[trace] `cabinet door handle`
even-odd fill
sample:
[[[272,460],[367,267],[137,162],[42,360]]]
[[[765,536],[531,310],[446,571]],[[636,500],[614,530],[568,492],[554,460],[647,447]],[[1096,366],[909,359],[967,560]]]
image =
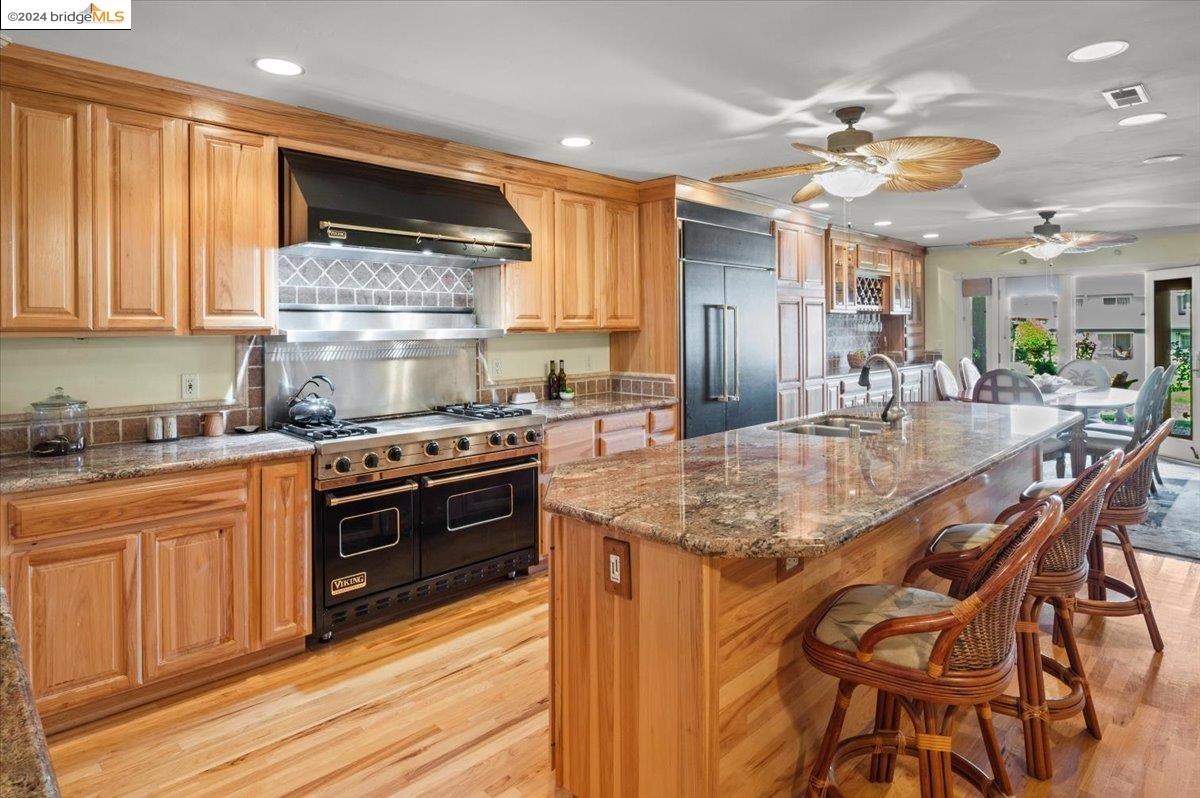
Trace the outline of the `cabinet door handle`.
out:
[[[732,311],[733,325],[734,388],[732,394],[727,395],[727,401],[736,402],[740,401],[740,358],[738,310],[737,306],[728,305],[726,307],[727,311]]]

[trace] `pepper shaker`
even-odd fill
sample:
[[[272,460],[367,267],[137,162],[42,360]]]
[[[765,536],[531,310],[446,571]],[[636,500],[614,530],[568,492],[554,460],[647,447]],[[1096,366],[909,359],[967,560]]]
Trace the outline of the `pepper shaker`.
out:
[[[149,417],[147,424],[147,431],[146,435],[148,441],[161,441],[163,437],[163,421],[162,417]]]

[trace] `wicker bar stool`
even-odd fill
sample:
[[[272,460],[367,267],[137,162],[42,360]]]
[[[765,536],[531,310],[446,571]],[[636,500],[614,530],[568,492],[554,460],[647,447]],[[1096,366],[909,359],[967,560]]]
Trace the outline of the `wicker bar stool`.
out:
[[[871,754],[871,781],[892,781],[896,755],[917,756],[922,796],[941,798],[952,795],[951,771],[960,774],[985,795],[1012,795],[1012,789],[992,722],[990,701],[1003,693],[1014,669],[1014,631],[1016,617],[1038,554],[1058,526],[1062,515],[1062,500],[1055,495],[1039,501],[996,536],[973,561],[962,584],[965,599],[904,585],[856,585],[841,589],[824,600],[801,624],[803,652],[814,667],[839,679],[836,698],[809,781],[808,796],[841,795],[833,782],[836,767],[846,759]],[[990,778],[976,765],[952,750],[951,740],[958,713],[966,706],[974,706],[993,774]],[[860,684],[878,690],[874,731],[838,742],[852,693]],[[917,730],[911,739],[900,730],[902,709]]]
[[[1088,598],[1075,601],[1075,612],[1090,615],[1117,617],[1143,615],[1155,651],[1162,651],[1164,646],[1133,548],[1128,527],[1142,523],[1148,515],[1150,487],[1159,448],[1171,432],[1175,420],[1167,418],[1147,437],[1125,454],[1124,461],[1113,480],[1097,523],[1097,534],[1093,537],[1088,555],[1089,569],[1087,584]],[[1131,578],[1132,585],[1104,572],[1103,536],[1105,532],[1111,534],[1120,546]],[[1036,499],[1056,490],[1060,480],[1047,480],[1030,486],[1022,495],[1022,499]],[[1107,600],[1109,589],[1126,598],[1118,601]]]
[[[1016,624],[1017,644],[1018,696],[1000,695],[991,702],[993,710],[1022,720],[1027,772],[1037,779],[1048,779],[1052,777],[1050,723],[1083,713],[1088,731],[1097,740],[1102,735],[1071,621],[1076,594],[1087,584],[1088,568],[1087,556],[1104,500],[1124,457],[1120,451],[1113,451],[1098,461],[1056,493],[1063,500],[1064,512],[1057,530],[1039,555],[1036,568],[1027,588]],[[1027,499],[1003,511],[993,524],[956,524],[943,529],[928,546],[926,557],[911,566],[904,579],[910,583],[926,570],[951,581],[950,595],[960,597],[971,564],[990,540],[1005,529],[1004,523],[1030,508],[1036,500]],[[1054,607],[1054,623],[1067,655],[1068,665],[1040,653],[1038,619],[1045,603]],[[1070,688],[1069,695],[1053,700],[1047,699],[1044,676],[1048,674]]]

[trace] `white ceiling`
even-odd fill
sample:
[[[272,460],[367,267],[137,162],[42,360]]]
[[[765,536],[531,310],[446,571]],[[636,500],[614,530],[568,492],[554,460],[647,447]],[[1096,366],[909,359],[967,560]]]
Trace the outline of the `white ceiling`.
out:
[[[891,219],[887,234],[919,241],[924,232],[940,232],[939,245],[1024,233],[1037,222],[1037,208],[1058,208],[1064,229],[1135,230],[1200,224],[1200,2],[411,2],[135,2],[132,31],[13,31],[16,42],[509,152],[637,179],[676,173],[693,177],[804,160],[787,145],[794,140],[820,145],[839,126],[829,111],[849,103],[868,106],[862,126],[881,138],[922,133],[986,138],[1002,148],[1000,159],[966,171],[966,189],[922,194],[877,193],[849,205],[851,224],[869,230],[876,219]],[[1099,91],[1144,81],[1152,101],[1137,111],[1165,111],[1169,119],[1146,127],[1118,127],[1115,120],[1132,112],[1109,110]],[[1064,56],[1079,45],[1114,38],[1129,40],[1131,48],[1116,59],[1073,65]],[[270,77],[251,66],[257,56],[283,57],[303,63],[308,72],[299,78]],[[804,178],[784,178],[739,186],[784,201]],[[567,150],[556,142],[571,134],[587,135],[596,143],[586,150]],[[1170,165],[1143,166],[1144,157],[1178,151],[1189,157]],[[834,200],[834,222],[844,223],[842,202]]]

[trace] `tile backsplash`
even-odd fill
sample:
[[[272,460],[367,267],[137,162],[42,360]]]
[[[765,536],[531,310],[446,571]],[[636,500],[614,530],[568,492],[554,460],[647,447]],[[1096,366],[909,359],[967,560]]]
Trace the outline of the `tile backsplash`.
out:
[[[443,307],[473,308],[473,275],[470,269],[451,266],[419,265],[376,262],[354,259],[331,259],[280,255],[278,259],[279,301],[281,305],[328,305],[395,308],[399,309]]]
[[[886,350],[886,340],[883,328],[883,321],[880,313],[861,311],[853,314],[829,313],[826,320],[827,329],[826,351],[828,367],[831,372],[837,372],[848,368],[846,354],[860,349],[869,354]]]

